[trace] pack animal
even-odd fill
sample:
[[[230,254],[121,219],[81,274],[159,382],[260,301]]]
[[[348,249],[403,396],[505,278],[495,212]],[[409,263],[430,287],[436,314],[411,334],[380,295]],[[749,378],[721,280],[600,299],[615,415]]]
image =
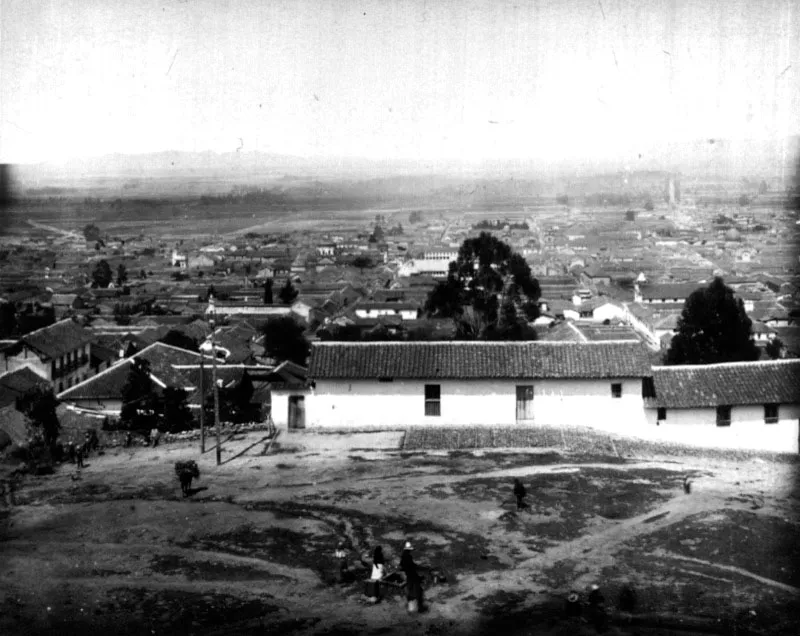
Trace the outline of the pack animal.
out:
[[[179,461],[175,463],[175,471],[180,483],[183,496],[185,497],[189,496],[192,482],[195,478],[199,479],[200,477],[199,469],[196,462],[192,459],[187,461]]]

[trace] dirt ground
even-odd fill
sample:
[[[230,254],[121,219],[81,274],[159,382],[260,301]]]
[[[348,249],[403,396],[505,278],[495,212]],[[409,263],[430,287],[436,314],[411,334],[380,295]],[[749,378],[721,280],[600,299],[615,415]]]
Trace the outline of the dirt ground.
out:
[[[52,476],[28,477],[16,487],[14,507],[0,509],[0,633],[7,634],[411,634],[596,634],[590,622],[564,616],[564,600],[573,589],[585,599],[589,585],[599,583],[610,613],[609,634],[797,634],[800,561],[797,464],[756,459],[747,462],[676,456],[632,459],[562,453],[553,449],[401,452],[403,433],[346,435],[284,434],[267,455],[264,433],[252,433],[224,441],[221,466],[216,466],[213,449],[200,456],[196,443],[130,450],[116,449],[91,457],[82,472],[66,463]],[[408,615],[401,590],[392,589],[378,605],[369,605],[362,593],[373,547],[382,544],[392,571],[407,538],[425,577],[425,612]],[[197,458],[202,476],[184,500],[173,470],[175,460]],[[333,553],[338,540],[345,540],[351,555],[350,581],[337,583]],[[620,612],[616,602],[625,584],[636,590],[635,612]],[[527,507],[517,512],[511,490],[514,476],[528,488]],[[690,475],[692,494],[685,494],[681,483]],[[446,576],[446,581],[433,581],[433,572]]]

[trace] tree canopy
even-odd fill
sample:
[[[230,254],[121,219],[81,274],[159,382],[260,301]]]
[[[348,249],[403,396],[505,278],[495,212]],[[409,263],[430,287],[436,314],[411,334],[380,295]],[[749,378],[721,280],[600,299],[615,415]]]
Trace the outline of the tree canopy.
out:
[[[195,421],[188,405],[186,392],[182,389],[167,386],[163,391],[161,402],[161,412],[162,426],[158,427],[168,432],[175,433],[186,431],[195,428]]]
[[[98,242],[101,238],[101,233],[99,228],[94,224],[91,223],[86,225],[83,229],[83,233],[86,240],[90,242]]]
[[[264,283],[264,289],[263,302],[265,305],[269,305],[273,304],[273,278],[267,278]]]
[[[717,277],[708,287],[699,289],[692,293],[687,300],[679,320],[677,333],[672,339],[664,361],[669,365],[698,364],[708,364],[725,362],[757,360],[761,355],[752,337],[752,323],[745,311],[743,301],[735,297],[732,289],[726,286],[721,278]]]
[[[163,343],[190,351],[196,352],[200,351],[197,340],[177,329],[171,329],[159,341]]]
[[[112,271],[107,261],[103,260],[100,260],[93,269],[92,274],[93,286],[101,288],[107,288],[112,281],[113,277]]]
[[[287,278],[285,283],[279,291],[278,296],[281,302],[282,303],[287,305],[292,304],[299,294],[298,290],[293,285],[290,278]]]
[[[122,404],[120,418],[123,424],[130,430],[149,431],[158,425],[160,413],[159,397],[150,374],[150,366],[148,362],[140,358],[134,358],[130,367],[127,380],[122,390]]]
[[[56,412],[56,408],[59,403],[51,388],[46,388],[42,386],[37,386],[26,392],[17,402],[17,409],[25,414],[36,431],[41,437],[47,446],[52,446],[57,440],[59,431],[61,427]]]
[[[282,316],[267,321],[263,328],[265,349],[268,355],[278,362],[289,360],[305,367],[310,347],[304,335],[304,328],[290,316]]]
[[[457,337],[468,339],[536,339],[535,332],[527,326],[527,320],[533,320],[538,316],[539,282],[532,276],[530,268],[524,258],[510,248],[507,244],[488,233],[482,232],[478,237],[465,240],[459,250],[457,259],[450,263],[447,279],[438,283],[430,293],[425,304],[425,311],[429,316],[454,318]]]

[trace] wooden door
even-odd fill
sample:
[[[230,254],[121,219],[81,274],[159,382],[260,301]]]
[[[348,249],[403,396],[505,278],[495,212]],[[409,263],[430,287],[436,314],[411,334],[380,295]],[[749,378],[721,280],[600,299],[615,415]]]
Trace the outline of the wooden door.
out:
[[[516,387],[516,419],[518,422],[523,421],[529,421],[533,420],[533,401],[534,393],[532,385],[520,385]]]

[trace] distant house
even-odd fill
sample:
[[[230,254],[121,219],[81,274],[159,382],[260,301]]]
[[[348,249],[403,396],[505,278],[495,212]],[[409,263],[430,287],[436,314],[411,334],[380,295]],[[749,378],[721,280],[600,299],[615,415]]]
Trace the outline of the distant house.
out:
[[[317,245],[316,250],[317,254],[321,257],[334,256],[336,248],[336,245],[333,243],[324,243]]]
[[[621,420],[631,427],[644,423],[643,381],[650,373],[647,351],[640,343],[474,342],[403,342],[359,343],[318,342],[313,344],[309,366],[309,378],[316,386],[307,401],[307,422],[311,427],[346,427],[491,424],[504,425],[526,422],[547,424],[580,423],[588,424],[601,419]]]
[[[798,419],[800,415],[800,360],[782,360],[765,362],[739,362],[719,364],[653,367],[655,398],[650,401],[648,415],[650,422],[657,425],[662,438],[697,445],[792,452],[798,453]]]
[[[704,286],[700,283],[682,283],[680,284],[648,285],[640,286],[636,284],[634,300],[639,303],[646,304],[683,303],[695,291]]]
[[[202,254],[198,254],[200,255],[190,257],[188,260],[188,269],[207,269],[211,268],[215,266],[215,260],[209,256]]]
[[[355,315],[359,318],[375,318],[383,316],[397,316],[404,320],[414,320],[418,318],[419,314],[419,306],[413,303],[393,302],[374,302],[364,301],[356,305],[354,309]]]
[[[161,390],[168,386],[193,391],[195,387],[192,380],[180,366],[199,364],[200,354],[157,342],[147,347],[131,357],[127,358],[96,375],[58,394],[58,399],[75,410],[106,416],[118,417],[122,407],[122,390],[127,382],[133,360],[144,359],[150,364],[151,377],[157,390]],[[212,360],[208,358],[207,365]]]
[[[78,383],[91,375],[90,359],[91,353],[92,333],[68,318],[47,327],[39,329],[24,336],[15,345],[3,350],[3,371],[11,371],[27,367],[49,382],[57,392]]]

